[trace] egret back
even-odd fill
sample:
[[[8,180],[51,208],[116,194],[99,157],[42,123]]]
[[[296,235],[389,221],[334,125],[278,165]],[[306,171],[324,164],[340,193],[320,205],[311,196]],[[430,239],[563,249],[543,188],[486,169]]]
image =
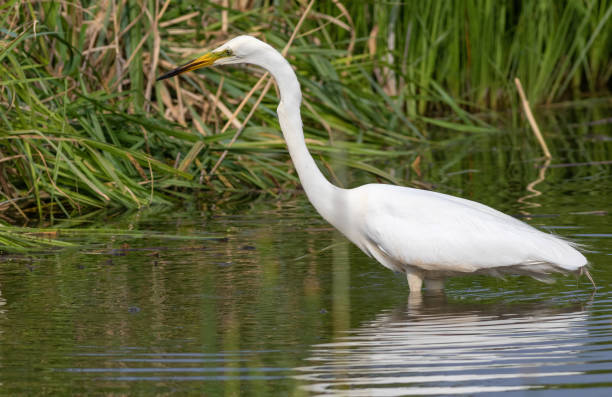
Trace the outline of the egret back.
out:
[[[512,273],[514,268],[519,275],[531,271],[538,273],[548,273],[552,271],[576,271],[587,263],[586,258],[568,242],[549,233],[545,233],[517,219],[479,203],[435,192],[389,185],[370,184],[348,191],[350,212],[361,215],[350,227],[359,229],[359,237],[349,231],[347,236],[368,253],[395,271],[398,266],[412,266],[424,271],[448,273],[482,272],[488,270],[495,272]]]

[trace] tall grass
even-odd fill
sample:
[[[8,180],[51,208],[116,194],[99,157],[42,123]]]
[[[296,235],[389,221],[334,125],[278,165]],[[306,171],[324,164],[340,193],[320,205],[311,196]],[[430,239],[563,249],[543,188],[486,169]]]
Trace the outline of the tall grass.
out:
[[[95,208],[112,206],[126,208],[173,203],[188,196],[195,189],[242,191],[247,190],[275,191],[294,187],[298,181],[289,162],[276,119],[277,93],[269,90],[250,120],[242,125],[262,91],[260,87],[233,119],[232,114],[263,72],[250,67],[205,70],[155,85],[155,76],[238,34],[251,33],[281,49],[287,42],[305,8],[305,3],[256,1],[225,8],[218,2],[144,0],[59,2],[29,2],[7,0],[0,7],[0,216],[11,222],[74,216]],[[317,1],[287,53],[296,68],[304,91],[303,117],[308,145],[325,170],[332,159],[400,184],[384,167],[375,167],[368,159],[412,155],[416,144],[431,144],[429,126],[448,128],[447,140],[468,133],[481,133],[497,130],[479,113],[514,106],[513,76],[521,78],[532,105],[592,95],[605,89],[612,73],[611,1],[476,1],[344,2]],[[209,174],[225,149],[231,150],[213,175]],[[228,148],[228,141],[243,127],[238,140]]]
[[[609,57],[612,46],[612,1],[570,1],[564,2],[532,0],[518,2],[465,0],[450,2],[417,0],[399,3],[374,2],[364,7],[361,3],[347,3],[358,37],[370,37],[368,44],[383,72],[377,75],[379,82],[390,91],[403,95],[408,112],[432,112],[446,103],[441,100],[440,86],[454,99],[471,109],[480,108],[502,109],[512,102],[515,94],[510,84],[515,76],[520,78],[526,88],[527,95],[533,104],[549,103],[563,99],[606,90],[612,74],[612,64]],[[366,47],[357,45],[355,52],[366,52]],[[328,12],[332,12],[332,6],[328,5]]]

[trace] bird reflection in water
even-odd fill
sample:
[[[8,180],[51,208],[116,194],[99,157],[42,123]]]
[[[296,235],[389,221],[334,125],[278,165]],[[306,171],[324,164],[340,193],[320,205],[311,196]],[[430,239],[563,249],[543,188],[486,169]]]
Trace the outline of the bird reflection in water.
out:
[[[580,355],[587,333],[587,314],[582,303],[573,303],[560,307],[551,303],[513,304],[468,304],[448,299],[444,294],[430,295],[410,294],[407,302],[394,310],[381,312],[376,318],[330,343],[315,345],[307,361],[313,365],[297,368],[297,378],[303,382],[302,389],[322,395],[379,396],[458,394],[535,389],[544,387],[548,384],[572,383],[585,372],[579,370],[585,359]]]

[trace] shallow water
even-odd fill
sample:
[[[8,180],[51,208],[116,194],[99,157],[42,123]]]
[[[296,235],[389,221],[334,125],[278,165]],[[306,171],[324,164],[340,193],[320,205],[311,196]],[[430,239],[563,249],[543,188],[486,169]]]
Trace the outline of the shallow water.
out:
[[[302,196],[262,197],[216,208],[203,202],[192,209],[163,211],[149,210],[136,214],[106,217],[99,226],[146,231],[143,236],[104,233],[71,237],[83,246],[54,253],[4,257],[0,270],[0,394],[78,394],[329,395],[376,396],[496,393],[575,395],[576,391],[602,395],[612,394],[612,233],[610,165],[586,165],[549,168],[533,193],[525,188],[541,175],[530,156],[505,149],[499,160],[491,142],[480,150],[456,160],[433,151],[430,170],[421,177],[436,181],[437,189],[485,202],[536,225],[585,244],[599,290],[594,295],[587,279],[561,278],[551,286],[521,276],[500,280],[482,276],[450,279],[445,295],[425,295],[420,299],[410,299],[404,278],[373,262],[320,219]],[[599,140],[587,151],[569,149],[554,164],[605,159],[611,145]],[[434,176],[447,164],[443,178]]]

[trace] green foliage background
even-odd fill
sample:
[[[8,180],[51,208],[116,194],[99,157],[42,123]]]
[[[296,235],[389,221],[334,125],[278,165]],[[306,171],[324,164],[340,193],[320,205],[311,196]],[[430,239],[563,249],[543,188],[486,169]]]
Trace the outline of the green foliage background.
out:
[[[294,188],[298,182],[287,155],[275,116],[277,98],[274,89],[265,94],[253,116],[244,124],[262,90],[260,86],[224,130],[224,126],[263,72],[250,67],[205,70],[156,84],[155,77],[238,34],[253,34],[280,49],[288,42],[307,6],[304,2],[115,0],[60,2],[37,2],[10,0],[0,6],[0,215],[8,222],[73,216],[106,207],[137,208],[154,204],[170,204],[189,197],[194,190],[228,191],[276,191]],[[519,76],[533,106],[607,95],[612,69],[612,2],[608,0],[454,1],[350,2],[315,1],[287,54],[297,71],[304,91],[303,119],[310,148],[325,170],[329,161],[364,170],[390,182],[403,183],[369,160],[414,155],[417,145],[448,142],[458,136],[496,131],[499,125],[515,119],[516,97],[512,79]],[[230,152],[211,176],[211,171],[225,149]],[[439,127],[448,132],[433,139],[430,129]],[[234,144],[229,144],[237,129],[243,129]]]

